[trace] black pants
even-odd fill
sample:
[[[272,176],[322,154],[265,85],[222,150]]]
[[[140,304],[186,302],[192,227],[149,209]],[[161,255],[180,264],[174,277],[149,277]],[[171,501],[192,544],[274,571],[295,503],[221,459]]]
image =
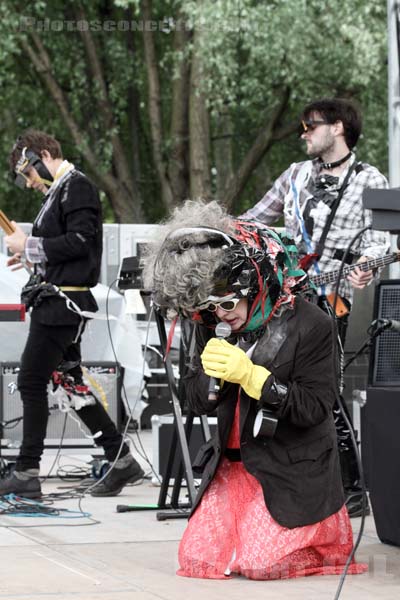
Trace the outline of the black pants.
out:
[[[21,360],[21,367],[18,379],[18,386],[23,404],[23,440],[16,466],[17,470],[26,470],[32,468],[39,468],[40,461],[44,446],[49,411],[48,407],[47,388],[52,373],[62,361],[71,361],[79,364],[71,372],[78,384],[82,381],[80,344],[81,330],[78,341],[74,341],[79,331],[79,325],[45,325],[37,321],[33,310],[30,326],[29,334]],[[97,400],[96,404],[83,407],[76,413],[93,435],[101,430],[102,435],[95,439],[97,445],[103,446],[107,460],[113,461],[116,457],[122,441],[121,435],[101,403]],[[120,456],[128,454],[128,447],[124,443]]]
[[[359,472],[355,449],[352,442],[351,429],[355,437],[357,440],[357,433],[354,429],[351,420],[344,398],[341,396],[341,401],[342,407],[339,406],[338,400],[336,400],[333,408],[333,412],[338,442],[338,446],[341,469],[342,480],[345,491],[349,492],[358,490],[360,486],[359,481]],[[341,346],[343,351],[345,342],[348,325],[349,314],[336,319],[337,333]],[[318,305],[331,315],[323,299],[321,297]],[[351,431],[343,416],[342,409],[344,410],[348,419]],[[342,299],[350,310],[351,306],[347,299]]]

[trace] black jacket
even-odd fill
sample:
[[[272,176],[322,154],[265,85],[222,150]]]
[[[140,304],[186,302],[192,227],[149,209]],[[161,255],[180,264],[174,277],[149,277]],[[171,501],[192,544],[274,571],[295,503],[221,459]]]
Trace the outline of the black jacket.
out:
[[[272,319],[253,352],[252,361],[267,368],[271,373],[263,389],[262,399],[268,404],[268,398],[272,402],[270,406],[279,420],[274,438],[253,437],[253,424],[261,403],[249,397],[242,389],[240,396],[240,447],[242,460],[246,469],[257,478],[263,489],[266,506],[275,520],[284,527],[292,528],[315,523],[338,511],[344,502],[335,429],[332,412],[335,395],[335,369],[333,357],[333,339],[330,319],[322,310],[299,297],[296,301],[294,310],[288,310],[279,318]],[[218,424],[216,435],[208,445],[208,460],[193,510],[197,507],[203,493],[213,478],[226,446],[234,417],[237,385],[225,382],[220,393],[217,410]],[[198,359],[197,365],[189,371],[185,379],[187,400],[190,407],[198,414],[210,413],[216,407],[207,400],[208,378],[202,370]],[[199,327],[197,352],[200,356],[209,335]],[[287,386],[287,394],[278,396],[273,389],[273,382],[281,383]]]
[[[87,177],[75,169],[67,174],[53,193],[51,188],[33,225],[32,236],[43,238],[43,247],[48,261],[43,265],[45,270],[44,277],[45,281],[60,286],[92,287],[97,285],[100,272],[102,249],[102,219],[101,206],[97,190]],[[57,297],[44,298],[42,303],[34,309],[34,317],[44,324],[75,324],[81,319],[66,307],[65,300]],[[96,311],[98,306],[90,291],[64,292],[83,310]]]

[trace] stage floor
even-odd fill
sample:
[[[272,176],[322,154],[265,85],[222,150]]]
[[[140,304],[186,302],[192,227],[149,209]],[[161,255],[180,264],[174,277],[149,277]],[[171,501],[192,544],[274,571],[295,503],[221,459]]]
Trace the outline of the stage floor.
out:
[[[313,577],[267,582],[250,581],[239,577],[223,581],[188,579],[176,576],[178,543],[186,523],[185,519],[157,521],[155,511],[116,513],[116,504],[157,504],[159,488],[154,485],[150,478],[140,485],[126,487],[118,497],[112,498],[83,497],[81,509],[90,514],[99,524],[91,524],[88,518],[47,517],[43,518],[0,516],[0,599],[57,600],[185,600],[212,600],[253,598],[251,600],[288,600],[292,599],[333,600],[340,577]],[[400,548],[382,544],[376,534],[373,517],[366,518],[365,530],[357,556],[358,561],[368,562],[370,569],[367,574],[347,577],[340,597],[347,600],[397,599],[400,593]],[[51,478],[44,483],[43,490],[46,494],[65,490],[66,482]],[[78,511],[78,500],[56,500],[53,506]],[[145,431],[141,436],[145,449],[151,457],[151,432]],[[354,534],[358,533],[360,519],[352,519]],[[67,464],[69,457],[62,457],[62,463]],[[150,469],[141,461],[150,477]]]

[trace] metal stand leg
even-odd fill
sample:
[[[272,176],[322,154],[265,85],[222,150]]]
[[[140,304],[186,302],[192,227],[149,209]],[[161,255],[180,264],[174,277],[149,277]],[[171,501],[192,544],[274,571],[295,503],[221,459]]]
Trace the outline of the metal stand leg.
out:
[[[194,415],[191,411],[186,418],[186,425],[184,425],[182,415],[182,401],[180,400],[169,356],[166,356],[167,339],[164,320],[157,311],[155,314],[162,351],[165,358],[164,362],[166,371],[169,391],[171,396],[174,415],[174,430],[167,463],[166,471],[163,478],[157,506],[151,506],[147,507],[131,505],[117,505],[117,512],[123,512],[141,510],[168,509],[175,509],[175,511],[161,512],[157,513],[157,520],[164,520],[170,518],[188,518],[188,509],[192,506],[196,496],[196,491],[188,445],[192,428]],[[175,458],[177,454],[177,450],[179,450],[181,460],[175,480],[170,505],[166,502]],[[186,481],[188,492],[189,502],[185,504],[179,504],[179,495],[182,484],[183,474]],[[202,420],[203,435],[209,436],[208,422],[204,423],[205,416]],[[181,343],[181,355],[182,353],[182,341]]]

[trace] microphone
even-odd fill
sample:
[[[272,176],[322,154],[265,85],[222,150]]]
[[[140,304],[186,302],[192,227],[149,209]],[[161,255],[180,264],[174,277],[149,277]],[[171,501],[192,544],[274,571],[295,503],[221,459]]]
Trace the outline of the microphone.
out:
[[[382,328],[386,330],[390,330],[398,332],[400,332],[400,321],[391,319],[379,319],[378,322],[381,326]]]
[[[213,377],[210,377],[208,391],[208,401],[216,401],[220,390],[220,381]],[[216,325],[215,332],[217,339],[223,339],[228,338],[230,334],[232,329],[228,323],[221,321]]]

